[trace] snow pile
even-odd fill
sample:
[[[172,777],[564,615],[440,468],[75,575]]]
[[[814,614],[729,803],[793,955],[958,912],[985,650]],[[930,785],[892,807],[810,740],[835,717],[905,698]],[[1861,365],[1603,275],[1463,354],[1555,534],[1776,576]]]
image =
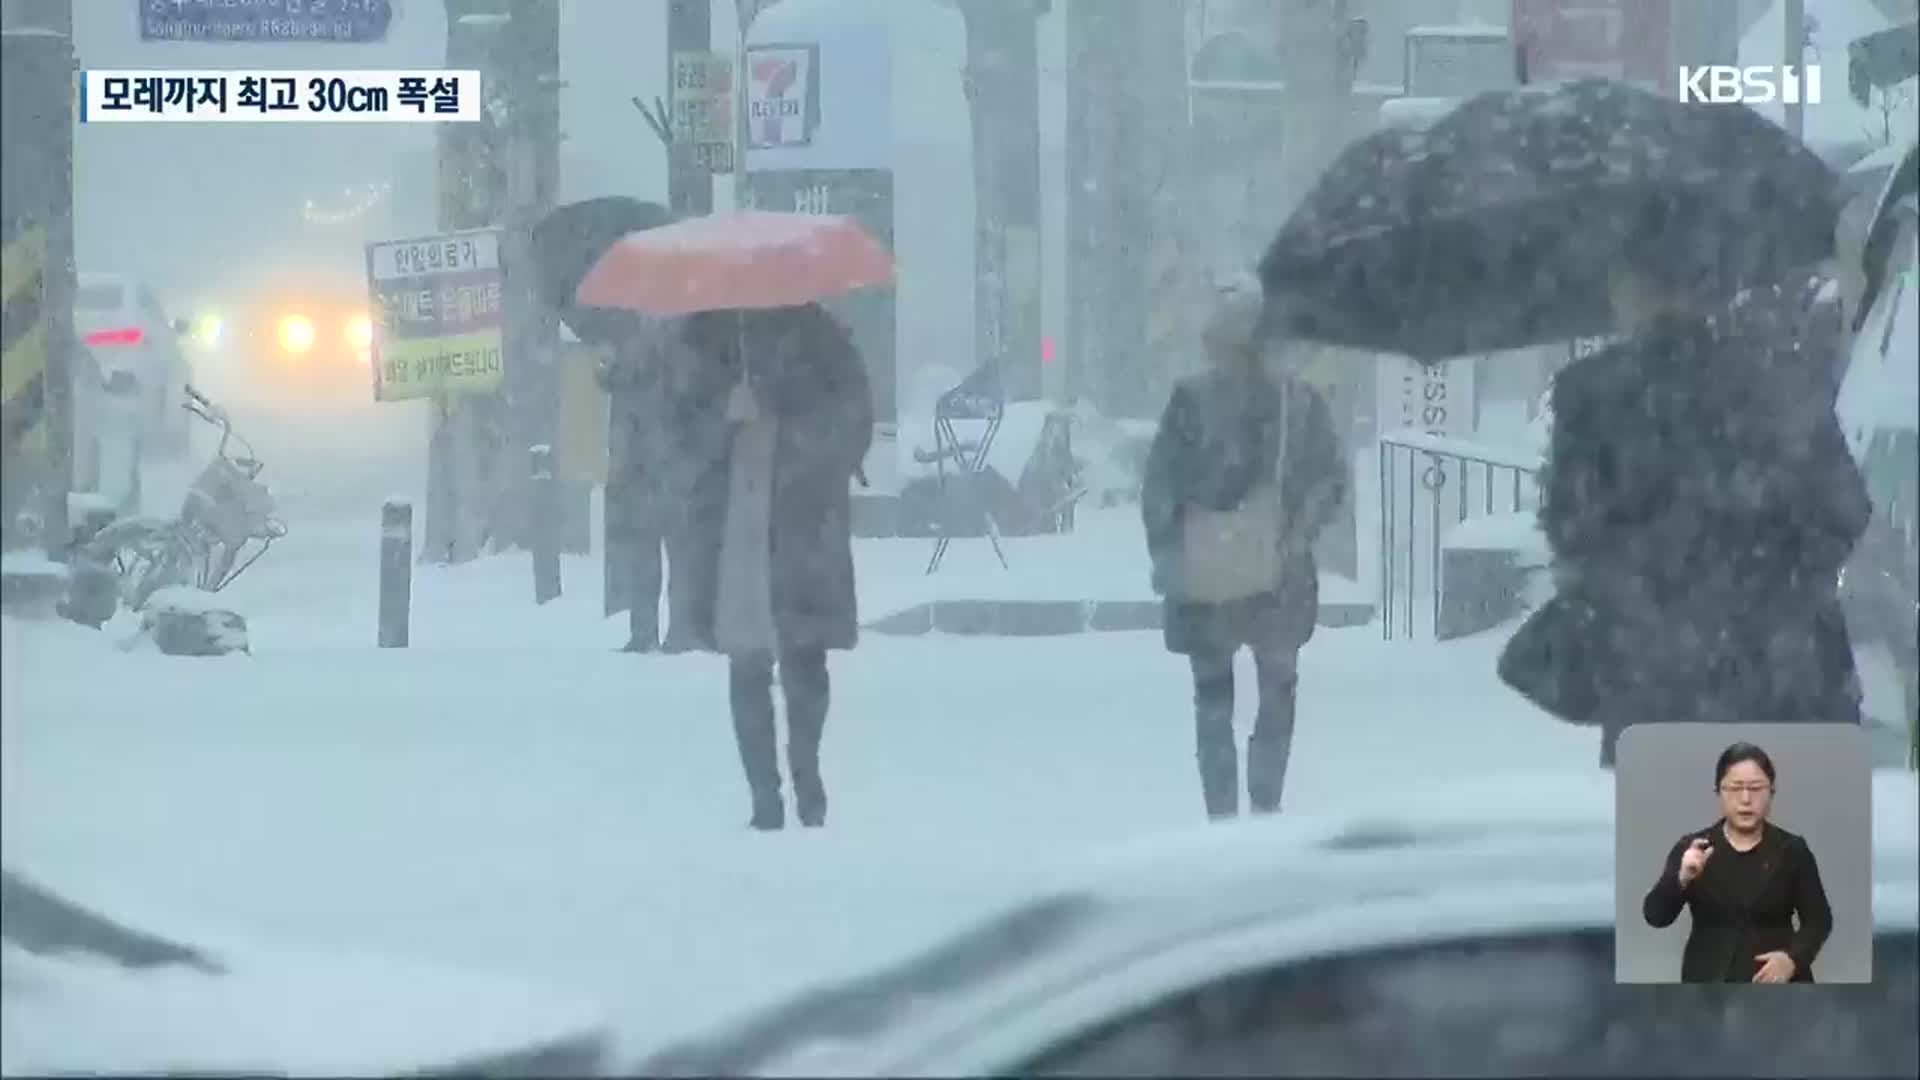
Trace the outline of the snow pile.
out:
[[[149,597],[144,610],[151,613],[166,613],[186,615],[202,615],[231,612],[232,606],[222,600],[219,594],[188,586],[171,586],[157,590]]]
[[[1533,510],[1470,517],[1447,530],[1442,544],[1448,549],[1513,552],[1520,557],[1521,566],[1546,566],[1551,560],[1550,550],[1545,537],[1538,527],[1537,515]]]

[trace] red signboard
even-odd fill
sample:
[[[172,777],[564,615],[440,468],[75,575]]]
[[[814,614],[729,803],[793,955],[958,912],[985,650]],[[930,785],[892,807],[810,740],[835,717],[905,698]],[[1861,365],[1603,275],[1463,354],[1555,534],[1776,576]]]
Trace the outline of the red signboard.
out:
[[[1677,77],[1670,46],[1672,0],[1513,0],[1511,27],[1523,58],[1527,82],[1542,82],[1592,77],[1600,77],[1639,83],[1673,94]]]

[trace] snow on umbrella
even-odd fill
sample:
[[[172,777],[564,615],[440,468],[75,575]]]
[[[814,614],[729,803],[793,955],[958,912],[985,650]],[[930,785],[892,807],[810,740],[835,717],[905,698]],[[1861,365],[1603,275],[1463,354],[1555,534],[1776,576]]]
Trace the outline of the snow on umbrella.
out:
[[[1262,283],[1274,304],[1269,323],[1308,339],[1432,360],[1610,333],[1616,330],[1608,298],[1608,275],[1624,256],[1663,269],[1691,288],[1724,297],[1830,255],[1837,207],[1835,176],[1811,151],[1764,117],[1742,106],[1680,103],[1620,82],[1594,79],[1483,93],[1422,131],[1385,130],[1361,139],[1336,159],[1277,235],[1259,265]]]
[[[630,310],[663,317],[722,310],[792,307],[893,281],[893,263],[890,253],[851,217],[748,211],[695,218],[628,235],[611,246],[586,274],[575,293],[576,304]]]
[[[574,295],[581,281],[609,247],[630,233],[666,225],[674,219],[663,206],[623,196],[607,196],[562,205],[544,216],[533,228],[531,240],[537,287],[541,295],[578,339],[589,344],[606,344],[635,334],[643,324],[629,312],[608,310],[574,303]]]

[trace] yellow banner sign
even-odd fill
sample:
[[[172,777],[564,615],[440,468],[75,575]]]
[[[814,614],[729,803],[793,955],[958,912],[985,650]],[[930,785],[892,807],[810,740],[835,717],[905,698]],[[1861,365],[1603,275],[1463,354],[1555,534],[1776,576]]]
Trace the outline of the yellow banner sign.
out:
[[[499,388],[504,376],[502,330],[492,328],[464,334],[386,341],[379,355],[376,399],[383,401],[404,400],[451,393],[483,393]]]

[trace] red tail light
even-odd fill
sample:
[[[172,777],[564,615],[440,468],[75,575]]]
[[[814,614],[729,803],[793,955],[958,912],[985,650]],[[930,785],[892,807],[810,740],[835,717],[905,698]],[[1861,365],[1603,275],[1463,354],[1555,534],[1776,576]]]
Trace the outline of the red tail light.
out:
[[[89,346],[127,346],[140,344],[144,337],[144,331],[138,327],[98,331],[87,335],[84,342]]]

